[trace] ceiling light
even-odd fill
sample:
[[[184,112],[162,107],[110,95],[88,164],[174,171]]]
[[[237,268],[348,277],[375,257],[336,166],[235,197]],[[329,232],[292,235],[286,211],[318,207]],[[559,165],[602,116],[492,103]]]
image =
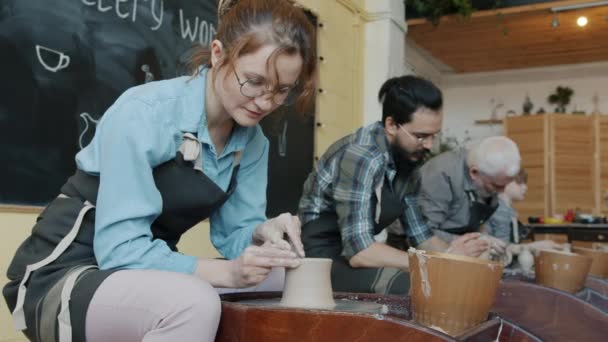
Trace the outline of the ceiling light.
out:
[[[606,6],[608,5],[608,1],[592,1],[594,2],[590,2],[579,4],[575,4],[563,6],[560,6],[551,8],[551,11],[556,12],[566,11],[571,10],[586,8],[596,7],[601,6]]]
[[[592,1],[590,2],[553,7],[550,9],[553,14],[553,18],[551,24],[554,28],[560,25],[558,16],[556,15],[560,12],[575,10],[586,8],[598,7],[603,6],[608,6],[608,1]],[[588,23],[588,19],[584,16],[580,16],[577,20],[577,25],[584,28]],[[608,20],[608,16],[604,19]]]
[[[579,27],[583,27],[587,25],[588,21],[587,17],[583,16],[580,16],[577,20],[577,24]]]

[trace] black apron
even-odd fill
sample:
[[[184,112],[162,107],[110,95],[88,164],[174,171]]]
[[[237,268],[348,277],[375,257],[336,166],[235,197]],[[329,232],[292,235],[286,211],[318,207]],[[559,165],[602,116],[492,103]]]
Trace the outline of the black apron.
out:
[[[51,202],[39,216],[31,234],[18,249],[7,272],[10,282],[3,288],[3,294],[11,311],[15,309],[18,299],[18,291],[27,267],[51,255],[61,241],[69,235],[75,223],[81,221],[80,228],[67,249],[52,262],[30,273],[27,282],[27,294],[23,296],[23,312],[27,327],[23,332],[32,341],[59,341],[61,317],[64,308],[58,302],[67,283],[75,282],[69,301],[69,313],[63,320],[71,320],[71,329],[67,329],[74,341],[85,341],[85,324],[88,305],[98,287],[109,275],[118,270],[98,270],[93,249],[95,205],[99,186],[99,178],[78,170],[62,188],[60,196]],[[234,166],[229,187],[226,193],[202,172],[202,167],[195,169],[195,162],[185,160],[181,152],[177,152],[176,157],[153,170],[154,181],[162,197],[162,212],[151,226],[154,239],[163,239],[174,252],[181,235],[193,226],[207,218],[223,204],[236,188],[240,156],[240,152],[236,152]],[[199,159],[202,152],[200,142],[196,141],[199,146]],[[74,274],[76,268],[82,273]]]
[[[498,207],[498,202],[494,205],[479,202],[476,193],[472,190],[466,190],[469,200],[470,215],[469,222],[467,226],[461,227],[441,229],[442,230],[452,234],[461,235],[468,233],[475,232],[479,232],[482,225],[491,217]]]
[[[331,276],[333,290],[341,292],[375,293],[390,294],[406,294],[409,289],[409,274],[394,268],[352,268],[347,259],[342,256],[342,242],[336,213],[322,213],[320,217],[305,224],[302,228],[302,238],[307,257],[318,258],[329,258],[333,260]],[[381,193],[380,212],[378,220],[374,220],[374,234],[378,234],[405,213],[405,202],[395,194],[386,176]],[[377,196],[372,203],[377,205]]]

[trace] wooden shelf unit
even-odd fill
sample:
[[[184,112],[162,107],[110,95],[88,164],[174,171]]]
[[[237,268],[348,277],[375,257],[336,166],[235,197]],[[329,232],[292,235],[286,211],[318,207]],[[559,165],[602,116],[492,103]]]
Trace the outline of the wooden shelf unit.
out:
[[[608,207],[603,199],[604,194],[608,189],[608,116],[598,115],[545,114],[541,115],[510,117],[505,119],[505,134],[518,144],[522,157],[522,163],[528,173],[528,192],[524,201],[515,205],[524,223],[528,216],[551,216],[555,214],[564,214],[569,209],[578,208],[584,212],[591,213],[596,215],[608,213]]]

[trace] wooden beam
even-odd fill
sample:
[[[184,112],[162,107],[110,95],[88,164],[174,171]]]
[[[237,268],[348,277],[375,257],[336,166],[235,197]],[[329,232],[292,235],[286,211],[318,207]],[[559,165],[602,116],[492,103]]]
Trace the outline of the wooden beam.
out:
[[[568,6],[589,3],[594,1],[588,0],[561,0],[559,1],[554,1],[543,3],[532,4],[498,9],[494,10],[490,10],[476,11],[472,13],[471,17],[474,18],[492,16],[513,14],[546,10],[556,7]],[[407,19],[408,26],[412,26],[429,23],[429,21],[424,18]],[[441,18],[441,22],[453,20],[461,20],[458,15],[449,15]]]
[[[503,120],[501,119],[487,119],[483,120],[475,120],[474,123],[478,125],[496,125],[503,124]]]
[[[513,14],[500,19],[493,17],[483,17],[464,22],[460,20],[443,23],[436,28],[428,24],[409,27],[406,39],[413,42],[433,58],[450,67],[457,73],[484,72],[502,70],[539,67],[608,61],[608,22],[605,18],[608,14],[608,6],[588,8],[580,11],[567,11],[559,14],[560,27],[551,26],[553,16],[550,11],[541,11]],[[590,25],[583,28],[576,25],[576,17],[583,14],[588,17]]]
[[[44,207],[32,206],[7,205],[0,205],[0,213],[10,213],[31,214],[37,214],[41,213],[44,209]]]

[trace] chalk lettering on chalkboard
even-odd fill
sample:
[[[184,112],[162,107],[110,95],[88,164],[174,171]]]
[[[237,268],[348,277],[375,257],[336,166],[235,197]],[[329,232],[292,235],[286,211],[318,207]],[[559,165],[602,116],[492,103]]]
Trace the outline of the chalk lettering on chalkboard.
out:
[[[137,12],[138,2],[143,0],[132,0],[130,12],[125,8],[130,0],[114,0],[110,1],[98,0],[81,0],[83,4],[93,7],[96,7],[98,11],[103,13],[111,10],[114,8],[116,16],[122,19],[126,19],[130,16],[133,23],[137,20]],[[164,13],[164,0],[160,0],[157,7],[157,0],[144,0],[150,2],[150,12],[155,22],[154,26],[150,27],[151,30],[155,31],[159,29],[162,25]],[[115,6],[107,5],[103,4],[109,2],[115,2]]]
[[[0,84],[0,135],[0,213],[3,205],[45,205],[54,199],[76,167],[74,155],[91,143],[95,135],[97,123],[122,94],[130,88],[179,76],[190,75],[187,65],[193,47],[202,42],[208,47],[216,34],[217,22],[217,0],[5,0],[0,0],[0,72],[4,77]],[[276,193],[281,193],[285,184],[279,184]],[[291,130],[291,145],[296,142]],[[186,19],[190,26],[188,35]],[[180,9],[182,25],[180,29]]]
[[[83,137],[87,132],[90,126],[96,128],[96,126],[99,121],[99,120],[92,119],[94,118],[89,114],[90,113],[84,112],[79,115],[83,120],[85,125],[85,126],[79,137],[79,145],[80,149],[84,148],[85,144],[86,145],[83,141]],[[91,124],[88,123],[91,122]]]
[[[52,72],[56,72],[60,70],[68,67],[70,63],[70,57],[62,52],[40,45],[35,46],[37,56],[40,63],[45,69]],[[43,53],[51,56],[54,61],[56,58],[55,66],[51,66],[45,62],[43,57]]]
[[[163,0],[160,0],[160,6],[158,6],[158,7],[160,11],[160,16],[157,17],[154,9],[155,9],[156,5],[155,7],[156,0],[151,0],[151,13],[155,21],[157,22],[157,26],[150,28],[154,31],[158,30],[161,27],[164,13],[164,7]]]
[[[141,70],[145,73],[144,83],[147,83],[153,81],[155,78],[154,74],[151,72],[150,71],[150,67],[148,64],[144,64],[141,66]]]
[[[216,30],[213,24],[201,19],[197,16],[194,19],[194,24],[191,24],[190,20],[184,18],[183,11],[184,10],[180,9],[179,14],[181,33],[181,37],[184,39],[188,38],[192,42],[194,42],[198,36],[199,43],[204,46],[208,46],[216,34]]]

